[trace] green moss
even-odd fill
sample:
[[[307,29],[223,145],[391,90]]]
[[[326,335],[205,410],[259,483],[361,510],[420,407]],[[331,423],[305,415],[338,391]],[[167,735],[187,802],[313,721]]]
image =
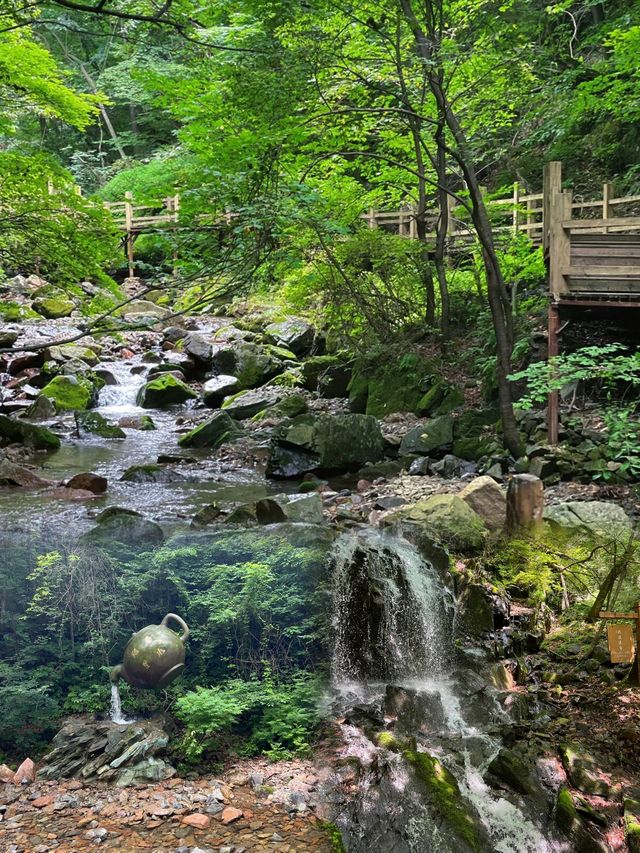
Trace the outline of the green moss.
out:
[[[77,415],[78,426],[84,431],[105,438],[109,438],[122,439],[126,438],[126,434],[120,427],[110,424],[103,416],[96,412],[84,412]]]
[[[418,777],[426,787],[433,806],[440,814],[454,833],[461,838],[474,850],[480,850],[480,840],[478,836],[475,821],[463,799],[456,780],[448,770],[434,757],[426,753],[407,750],[402,754],[405,758],[414,768]]]
[[[54,377],[42,390],[42,394],[52,400],[57,411],[75,411],[86,410],[91,403],[94,393],[92,384],[86,378],[64,375]]]
[[[197,397],[197,395],[187,384],[170,374],[164,374],[150,381],[141,389],[138,395],[138,404],[146,408],[162,408],[169,405],[178,404]]]
[[[13,302],[0,302],[0,316],[6,321],[17,321],[23,319],[30,319],[37,318],[40,316],[34,311],[26,306]]]
[[[385,731],[380,731],[375,738],[376,742],[379,747],[395,752],[400,751],[401,745],[397,738],[391,732]]]
[[[18,421],[5,415],[0,415],[0,437],[10,442],[18,442],[26,445],[38,450],[53,450],[60,448],[60,439],[53,433],[44,427]]]
[[[55,319],[67,317],[73,312],[75,305],[72,301],[62,296],[52,296],[34,299],[33,307],[36,312],[46,318],[51,319]]]
[[[219,412],[214,417],[190,431],[178,440],[181,447],[203,447],[215,449],[241,433],[238,426],[226,412]]]
[[[332,822],[324,822],[320,825],[326,833],[331,843],[333,853],[347,853],[346,848],[343,843],[341,834],[338,828]]]
[[[557,796],[554,815],[556,823],[560,829],[567,833],[571,833],[577,821],[579,821],[577,810],[570,792],[564,785],[559,790]]]
[[[147,415],[143,415],[140,419],[140,431],[151,431],[157,429],[155,424],[151,416]]]

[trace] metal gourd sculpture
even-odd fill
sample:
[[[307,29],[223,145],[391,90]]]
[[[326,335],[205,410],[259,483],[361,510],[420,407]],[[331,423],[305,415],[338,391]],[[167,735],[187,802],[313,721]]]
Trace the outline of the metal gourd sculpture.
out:
[[[111,682],[117,683],[121,677],[133,686],[145,688],[165,687],[178,676],[184,668],[185,654],[185,642],[189,635],[189,628],[182,618],[175,614],[169,612],[159,625],[148,625],[132,635],[124,651],[122,663],[112,668],[110,675]],[[172,619],[182,627],[183,634],[179,635],[167,626],[167,622]]]

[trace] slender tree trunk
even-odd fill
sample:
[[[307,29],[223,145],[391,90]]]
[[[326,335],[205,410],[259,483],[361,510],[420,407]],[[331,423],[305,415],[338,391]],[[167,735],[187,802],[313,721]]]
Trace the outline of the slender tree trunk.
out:
[[[520,456],[522,448],[514,413],[510,382],[507,378],[511,371],[511,359],[513,344],[513,327],[510,302],[496,253],[492,229],[474,166],[474,159],[468,145],[464,131],[452,107],[444,80],[440,57],[436,48],[439,43],[440,34],[435,28],[443,26],[441,6],[428,2],[427,7],[429,20],[426,24],[434,29],[428,38],[413,10],[411,0],[398,0],[399,5],[412,32],[418,53],[425,62],[428,83],[435,100],[438,111],[442,116],[453,139],[454,144],[450,151],[462,172],[470,194],[473,225],[482,249],[482,254],[487,280],[488,298],[496,340],[498,392],[504,443],[514,456]]]
[[[449,223],[449,216],[447,182],[446,155],[444,141],[444,128],[442,122],[438,127],[435,137],[437,149],[436,154],[436,169],[438,184],[438,204],[439,212],[436,235],[436,243],[434,260],[439,287],[441,306],[441,314],[440,323],[442,335],[445,342],[450,339],[450,308],[448,286],[446,276],[445,254],[446,246],[446,239]]]

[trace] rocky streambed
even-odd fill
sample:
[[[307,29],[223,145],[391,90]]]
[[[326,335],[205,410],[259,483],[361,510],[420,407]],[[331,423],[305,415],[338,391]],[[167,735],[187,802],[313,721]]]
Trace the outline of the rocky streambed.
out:
[[[191,781],[174,778],[161,733],[132,740],[124,750],[100,758],[124,733],[106,723],[88,725],[91,757],[80,750],[70,771],[43,768],[35,785],[24,789],[5,782],[2,833],[13,851],[85,850],[99,845],[116,850],[331,850],[321,820],[335,823],[348,849],[404,853],[426,849],[507,851],[616,849],[614,828],[624,797],[621,787],[607,817],[596,820],[579,797],[600,795],[582,790],[569,760],[528,737],[555,716],[548,697],[526,687],[526,655],[539,652],[545,612],[519,607],[466,571],[466,555],[475,556],[502,531],[505,518],[505,482],[520,470],[540,468],[539,419],[524,424],[532,440],[526,462],[510,459],[496,441],[494,410],[465,411],[460,391],[432,374],[427,381],[368,375],[345,357],[326,354],[321,337],[303,320],[268,325],[201,317],[155,332],[127,332],[126,343],[113,337],[36,350],[34,345],[72,332],[70,321],[13,328],[20,351],[4,359],[0,506],[4,541],[119,543],[145,552],[175,535],[289,526],[302,541],[319,529],[331,530],[334,650],[327,716],[332,721],[321,757],[326,769],[305,763],[277,765],[275,785],[270,764],[235,786],[232,775]],[[550,486],[546,517],[557,529],[629,533],[635,506],[630,499],[624,509],[590,486],[572,481],[562,464],[544,473]],[[143,787],[119,792],[100,781],[101,767],[114,784],[144,783]],[[281,781],[288,773],[306,778],[298,792]],[[452,568],[443,547],[460,557]]]

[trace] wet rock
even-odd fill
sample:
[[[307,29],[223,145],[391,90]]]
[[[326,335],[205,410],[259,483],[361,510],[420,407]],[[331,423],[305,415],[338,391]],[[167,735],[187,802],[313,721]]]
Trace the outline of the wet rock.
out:
[[[168,483],[183,482],[186,478],[178,472],[159,464],[150,463],[131,466],[124,472],[120,478],[121,481],[133,483]]]
[[[501,786],[505,785],[509,788],[524,795],[532,794],[534,787],[530,779],[531,770],[515,751],[503,747],[488,766],[487,771],[488,777],[487,781],[496,782]]]
[[[118,422],[118,426],[143,431],[149,431],[156,430],[156,426],[150,415],[143,415],[139,417],[129,417],[121,418]]]
[[[83,540],[91,544],[102,546],[107,546],[113,541],[125,544],[135,549],[143,550],[161,544],[164,540],[162,529],[159,525],[145,518],[136,511],[120,507],[108,507],[96,519],[97,524],[95,528],[83,536]]]
[[[506,498],[500,487],[492,477],[483,476],[475,479],[460,492],[459,496],[484,522],[490,530],[497,531],[503,529],[506,519]]]
[[[205,404],[210,407],[216,407],[220,405],[223,399],[237,391],[239,387],[239,380],[234,376],[221,374],[206,381],[203,387],[203,399]]]
[[[17,486],[29,489],[41,489],[53,485],[51,481],[45,479],[39,476],[30,469],[12,462],[6,459],[0,460],[0,485],[5,486]]]
[[[222,512],[220,507],[216,502],[205,506],[196,513],[192,519],[191,523],[191,527],[196,529],[205,527],[220,519]]]
[[[54,450],[60,448],[60,439],[52,432],[46,428],[19,421],[4,415],[0,415],[0,438],[3,444],[14,443],[20,443],[37,450]]]
[[[91,383],[83,377],[68,375],[57,375],[42,390],[42,395],[49,398],[53,403],[57,411],[73,411],[86,410],[91,404],[94,394],[94,389]]]
[[[208,366],[211,364],[213,343],[212,337],[196,332],[189,332],[184,336],[183,343],[183,351],[194,358],[199,364]]]
[[[430,473],[432,461],[429,457],[423,457],[412,460],[408,470],[409,475],[414,476],[426,476]]]
[[[403,436],[399,450],[400,456],[412,454],[429,455],[429,453],[449,447],[453,441],[453,433],[454,419],[449,415],[442,415],[412,429]]]
[[[98,354],[90,347],[77,344],[68,344],[64,345],[51,347],[47,351],[50,358],[57,362],[64,362],[75,359],[82,361],[91,366],[97,365],[99,360]]]
[[[220,411],[209,420],[203,423],[181,437],[178,442],[181,447],[209,448],[216,449],[241,435],[241,430],[235,421],[225,412]]]
[[[457,495],[442,494],[433,496],[407,507],[401,508],[389,514],[384,520],[385,527],[397,523],[421,529],[437,539],[440,543],[455,551],[466,552],[477,552],[483,547],[488,531],[482,519]]]
[[[281,389],[273,388],[264,388],[262,389],[242,392],[227,399],[223,403],[222,408],[228,415],[237,420],[241,420],[253,417],[271,406],[274,406],[283,396],[285,392]]]
[[[322,499],[318,493],[305,494],[279,495],[256,502],[256,516],[259,524],[269,524],[284,521],[300,522],[311,524],[320,524],[324,522]]]
[[[43,366],[45,358],[42,351],[36,352],[21,352],[14,357],[9,359],[7,367],[7,372],[14,377],[31,368],[38,368]]]
[[[122,439],[126,438],[126,433],[118,426],[109,423],[109,421],[97,412],[76,412],[76,422],[79,433],[87,433],[110,439]]]
[[[190,399],[197,398],[197,394],[185,383],[170,374],[164,374],[144,385],[138,395],[138,404],[144,408],[161,408],[182,403]]]
[[[24,417],[34,420],[39,420],[43,421],[53,419],[56,413],[55,405],[49,397],[40,394],[35,401],[24,411]]]
[[[308,354],[313,346],[315,335],[315,329],[307,322],[299,318],[290,318],[282,322],[270,324],[265,329],[266,334],[270,336],[277,344],[291,350],[295,355],[300,356]]]
[[[379,461],[383,457],[384,443],[378,421],[371,416],[355,414],[337,415],[301,415],[284,427],[273,443],[267,471],[269,476],[280,477],[300,476],[305,473],[315,471],[356,470],[366,463]]]
[[[186,329],[178,326],[169,326],[163,330],[163,339],[172,343],[176,343],[185,338],[188,333]]]

